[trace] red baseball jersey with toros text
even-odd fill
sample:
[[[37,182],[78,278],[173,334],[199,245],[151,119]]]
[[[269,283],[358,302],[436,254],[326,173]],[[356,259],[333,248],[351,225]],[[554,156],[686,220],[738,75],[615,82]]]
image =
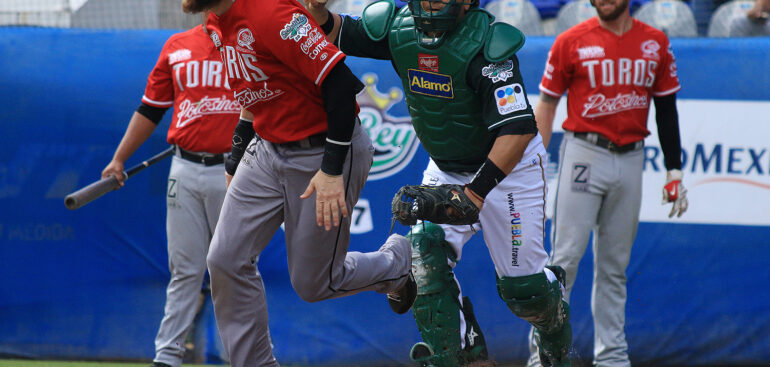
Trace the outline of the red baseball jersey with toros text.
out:
[[[189,151],[219,154],[230,151],[233,132],[238,122],[241,108],[237,101],[233,98],[218,51],[213,45],[208,35],[200,25],[189,30],[172,35],[165,44],[154,68],[149,76],[142,102],[151,106],[164,108],[173,107],[173,116],[168,132],[167,141]]]
[[[324,33],[306,10],[295,0],[263,0],[255,1],[237,0],[226,12],[219,16],[211,13],[208,23],[215,44],[221,42],[220,51],[234,95],[238,102],[254,115],[253,127],[257,134],[265,140],[275,143],[296,141],[327,130],[326,116],[321,96],[321,83],[335,65],[346,56],[327,40]]]
[[[624,145],[644,139],[650,133],[647,129],[647,118],[652,96],[665,96],[679,91],[681,87],[678,79],[675,58],[667,37],[663,32],[635,19],[630,30],[619,36],[600,26],[598,18],[594,17],[569,29],[557,37],[551,49],[540,86],[540,91],[558,98],[567,91],[568,118],[563,123],[563,129],[575,132],[597,132],[619,145]]]

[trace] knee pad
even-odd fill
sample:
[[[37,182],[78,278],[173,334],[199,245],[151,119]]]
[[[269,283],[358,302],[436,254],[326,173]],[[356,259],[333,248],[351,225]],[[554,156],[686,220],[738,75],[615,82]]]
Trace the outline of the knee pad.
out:
[[[569,363],[566,357],[571,343],[571,329],[569,321],[569,305],[561,299],[561,290],[560,279],[549,281],[544,272],[518,277],[497,277],[497,283],[498,293],[515,315],[529,322],[535,329],[535,339],[541,352],[541,362],[548,366],[565,365],[562,363]],[[558,275],[562,275],[557,268],[551,270]]]
[[[448,260],[456,261],[456,257],[453,250],[445,240],[443,228],[427,221],[414,226],[407,237],[411,241],[413,250],[412,271],[418,287],[417,297],[412,309],[418,328],[424,342],[416,344],[412,349],[411,358],[424,366],[434,366],[449,367],[460,366],[480,358],[487,359],[487,351],[483,335],[474,316],[470,301],[465,297],[461,306],[459,298],[460,291]],[[461,310],[466,322],[466,335],[460,335]],[[466,346],[462,349],[461,338],[465,339]]]

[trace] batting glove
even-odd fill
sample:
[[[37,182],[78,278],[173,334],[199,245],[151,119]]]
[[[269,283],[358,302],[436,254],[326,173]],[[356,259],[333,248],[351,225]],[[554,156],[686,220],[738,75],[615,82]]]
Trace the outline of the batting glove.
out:
[[[662,205],[666,205],[668,203],[673,203],[672,209],[668,216],[670,219],[676,213],[678,218],[688,209],[688,201],[686,195],[687,191],[681,182],[683,175],[681,170],[675,169],[667,171],[666,183],[663,188],[663,198]]]

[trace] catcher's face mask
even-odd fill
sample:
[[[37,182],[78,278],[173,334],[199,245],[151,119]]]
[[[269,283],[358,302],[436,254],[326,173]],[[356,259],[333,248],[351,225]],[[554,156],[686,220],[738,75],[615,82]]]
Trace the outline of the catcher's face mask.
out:
[[[423,46],[433,48],[437,47],[441,42],[445,34],[453,30],[459,22],[465,5],[474,6],[478,6],[478,0],[409,0],[408,6],[413,16],[416,28],[420,34],[418,36],[418,42]]]

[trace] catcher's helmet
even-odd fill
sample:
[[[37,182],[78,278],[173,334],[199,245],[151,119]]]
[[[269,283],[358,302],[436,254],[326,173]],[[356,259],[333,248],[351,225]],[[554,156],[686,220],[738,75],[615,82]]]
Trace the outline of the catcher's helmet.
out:
[[[444,34],[453,30],[459,22],[459,16],[464,5],[478,6],[478,0],[409,0],[408,5],[414,19],[415,26],[418,32],[422,33],[422,37],[418,37],[420,44],[427,47],[436,47],[440,44]],[[432,3],[442,3],[443,7],[429,5]],[[423,2],[427,4],[427,10],[422,4]]]

